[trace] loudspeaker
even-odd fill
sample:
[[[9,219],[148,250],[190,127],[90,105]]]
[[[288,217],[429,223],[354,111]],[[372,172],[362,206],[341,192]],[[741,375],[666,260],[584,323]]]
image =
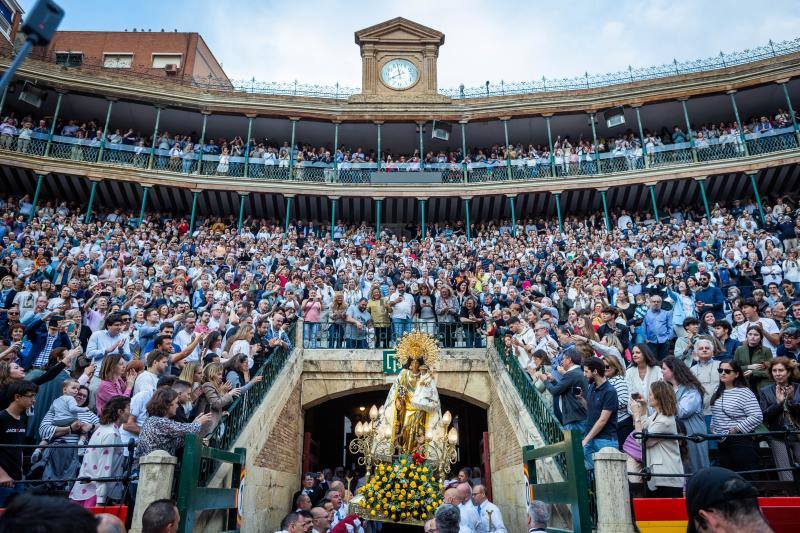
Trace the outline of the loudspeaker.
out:
[[[19,100],[27,103],[35,107],[39,108],[46,97],[47,93],[41,89],[27,82],[26,81],[19,95]]]
[[[603,115],[606,121],[607,127],[610,128],[621,125],[625,123],[624,111],[622,106],[620,106],[603,112]]]
[[[434,139],[444,140],[445,141],[449,140],[450,135],[452,130],[452,124],[447,122],[435,121],[433,123],[431,138]]]

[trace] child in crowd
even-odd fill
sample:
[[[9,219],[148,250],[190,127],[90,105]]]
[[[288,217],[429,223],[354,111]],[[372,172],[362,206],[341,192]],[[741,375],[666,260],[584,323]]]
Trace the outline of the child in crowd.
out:
[[[64,381],[62,385],[62,395],[55,400],[50,408],[53,412],[53,425],[59,427],[64,427],[72,425],[78,419],[78,415],[91,410],[87,407],[82,407],[78,405],[75,397],[80,387],[78,380],[70,378]],[[92,428],[92,424],[81,423],[78,445],[85,445],[87,441]],[[34,460],[41,456],[42,448],[37,448],[34,453]],[[38,446],[43,446],[48,444],[48,440],[42,440]],[[79,450],[79,454],[83,455],[84,450]]]

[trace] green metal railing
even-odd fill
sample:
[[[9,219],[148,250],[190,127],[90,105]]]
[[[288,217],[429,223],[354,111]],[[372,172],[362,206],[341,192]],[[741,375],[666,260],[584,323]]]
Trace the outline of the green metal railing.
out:
[[[566,504],[570,506],[572,519],[572,530],[551,528],[547,531],[560,532],[572,531],[577,533],[593,530],[593,524],[590,506],[591,502],[589,483],[585,466],[582,442],[583,435],[580,430],[565,431],[561,442],[542,447],[527,446],[523,447],[523,460],[527,466],[528,480],[536,499],[551,504]],[[566,457],[566,471],[563,482],[538,483],[538,475],[536,465],[537,459]]]
[[[197,512],[209,510],[227,510],[225,518],[225,531],[238,531],[237,523],[239,492],[246,459],[246,449],[240,448],[230,451],[204,446],[198,435],[188,434],[186,438],[181,462],[177,501],[180,517],[179,533],[189,533],[193,531]],[[207,481],[199,476],[204,462],[225,463],[232,465],[231,488],[207,487]]]
[[[269,357],[253,377],[262,376],[263,380],[251,387],[248,391],[237,398],[227,410],[227,415],[222,422],[212,433],[209,438],[209,446],[225,450],[229,450],[241,434],[252,415],[259,407],[280,373],[289,357],[291,352],[278,347]],[[290,339],[295,339],[295,324],[292,324],[287,333]],[[210,477],[216,469],[212,468],[207,472],[201,474],[201,478]]]
[[[554,415],[552,406],[546,401],[544,397],[534,386],[530,377],[520,366],[513,354],[504,345],[502,337],[495,336],[495,346],[497,353],[518,393],[520,398],[538,430],[542,438],[547,445],[554,445],[564,441],[565,431]],[[567,470],[567,462],[563,454],[557,454],[554,459],[561,473],[566,476]]]
[[[597,154],[559,154],[551,159],[545,155],[513,160],[495,160],[469,164],[455,163],[340,163],[336,165],[316,162],[296,161],[292,166],[288,160],[206,154],[201,159],[199,153],[173,154],[166,150],[158,149],[152,151],[144,146],[135,146],[108,142],[101,151],[100,141],[54,135],[50,141],[45,134],[33,134],[29,140],[9,135],[0,136],[0,151],[8,151],[40,157],[83,162],[90,165],[117,166],[176,174],[206,176],[233,180],[241,178],[263,181],[291,181],[320,183],[370,184],[374,173],[409,172],[439,172],[442,183],[485,183],[513,181],[552,181],[578,177],[600,179],[609,175],[682,165],[701,164],[712,161],[737,159],[800,148],[797,135],[791,126],[760,134],[728,135],[709,140],[698,138],[692,143],[687,142],[641,149],[619,150]]]

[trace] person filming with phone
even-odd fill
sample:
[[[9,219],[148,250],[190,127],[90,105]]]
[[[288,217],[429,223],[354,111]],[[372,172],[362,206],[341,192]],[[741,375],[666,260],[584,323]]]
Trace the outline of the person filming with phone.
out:
[[[588,388],[586,379],[581,371],[581,355],[577,350],[571,348],[565,351],[561,364],[555,370],[562,376],[559,381],[555,382],[552,374],[543,374],[539,377],[543,378],[546,389],[555,397],[553,403],[556,416],[566,429],[578,429],[585,433],[586,429],[586,416],[587,412],[585,403],[581,403],[579,399]]]

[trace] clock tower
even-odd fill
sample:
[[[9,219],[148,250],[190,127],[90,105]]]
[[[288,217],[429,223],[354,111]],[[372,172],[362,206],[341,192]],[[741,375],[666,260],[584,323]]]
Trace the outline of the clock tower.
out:
[[[433,29],[400,17],[355,32],[355,42],[360,48],[362,59],[362,94],[353,96],[352,100],[441,100],[447,98],[437,94],[437,61],[439,48],[444,42],[444,34]]]

